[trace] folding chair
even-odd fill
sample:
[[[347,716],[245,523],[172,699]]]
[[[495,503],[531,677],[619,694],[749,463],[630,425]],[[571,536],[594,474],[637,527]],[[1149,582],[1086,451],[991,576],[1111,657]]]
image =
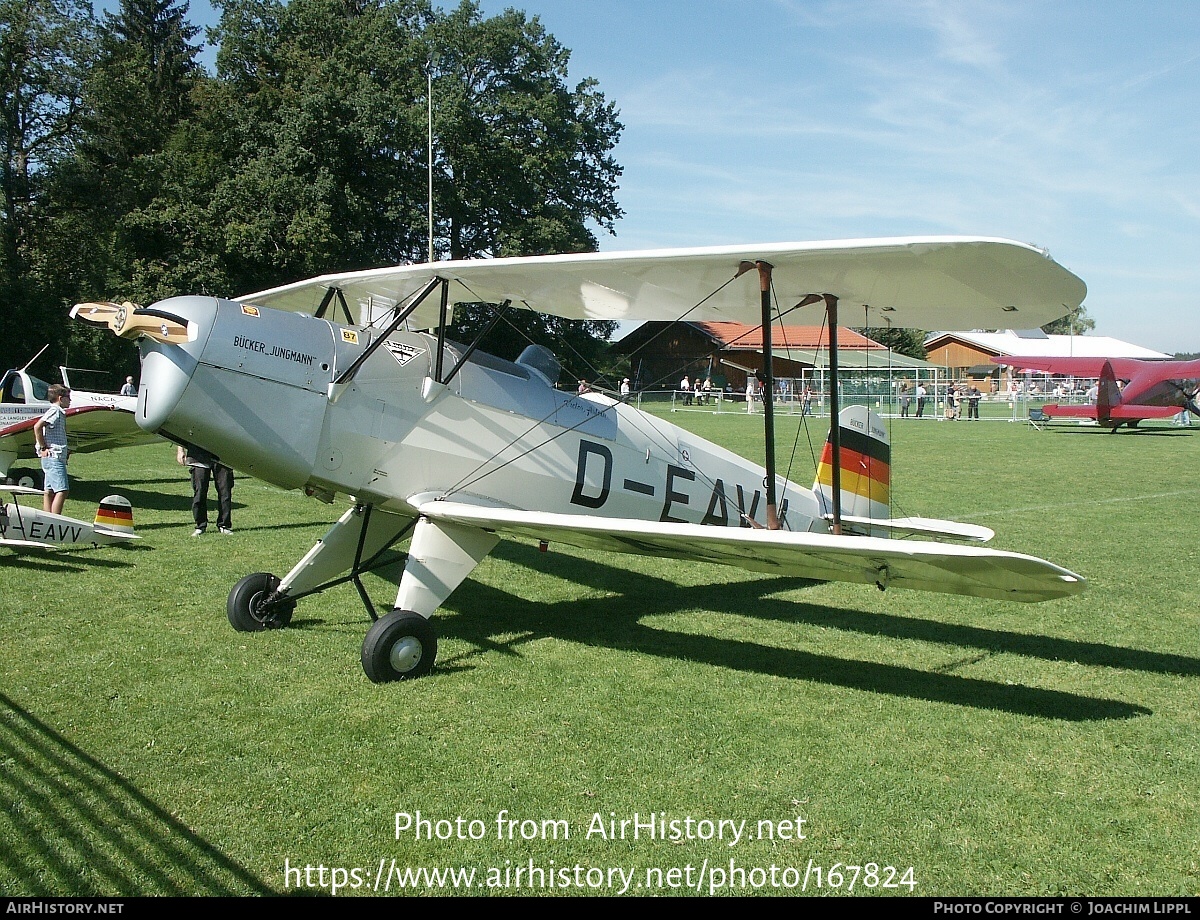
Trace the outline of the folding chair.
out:
[[[1028,409],[1028,417],[1030,425],[1037,430],[1042,431],[1044,425],[1048,423],[1049,419],[1045,414],[1041,407],[1037,407]]]

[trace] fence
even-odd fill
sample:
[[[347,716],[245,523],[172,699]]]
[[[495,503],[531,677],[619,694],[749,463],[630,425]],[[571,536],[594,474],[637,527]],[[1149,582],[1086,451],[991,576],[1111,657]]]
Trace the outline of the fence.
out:
[[[630,401],[640,408],[693,412],[760,414],[764,411],[761,396],[756,396],[751,406],[747,407],[745,393],[728,390],[697,394],[674,389],[640,391],[631,395]],[[909,390],[910,401],[906,411],[901,404],[902,399],[896,389],[873,386],[843,385],[839,394],[840,406],[865,405],[883,417],[899,417],[945,419],[946,384],[930,386],[922,409],[918,409],[916,396]],[[1084,404],[1088,399],[1079,393],[1057,396],[1045,395],[1023,388],[1017,391],[981,394],[979,401],[979,420],[1028,421],[1029,410],[1050,402],[1065,404]],[[813,391],[806,402],[803,394],[789,388],[776,394],[774,406],[776,414],[824,417],[829,415],[829,395],[824,392]],[[968,399],[963,396],[958,418],[968,419]]]

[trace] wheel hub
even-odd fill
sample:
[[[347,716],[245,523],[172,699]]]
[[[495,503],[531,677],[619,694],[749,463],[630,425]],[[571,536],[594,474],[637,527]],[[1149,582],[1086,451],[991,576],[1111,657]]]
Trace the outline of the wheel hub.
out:
[[[400,639],[392,645],[389,656],[390,665],[399,673],[405,673],[416,667],[419,663],[423,653],[420,641],[414,637],[409,636]]]

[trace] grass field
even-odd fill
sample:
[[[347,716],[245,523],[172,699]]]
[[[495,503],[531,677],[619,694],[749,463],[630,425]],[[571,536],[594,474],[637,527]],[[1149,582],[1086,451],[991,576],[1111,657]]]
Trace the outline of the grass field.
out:
[[[342,510],[247,479],[235,488],[234,535],[190,537],[189,486],[167,443],[74,458],[69,514],[90,519],[97,500],[115,491],[133,501],[140,544],[42,556],[0,556],[0,893],[8,895],[224,895],[294,893],[372,894],[381,867],[396,894],[405,868],[475,870],[472,883],[409,876],[412,892],[443,894],[799,894],[925,895],[1194,895],[1200,892],[1200,591],[1195,580],[1200,547],[1200,433],[1163,426],[1119,436],[1072,424],[1037,432],[1024,423],[894,421],[894,512],[952,518],[992,526],[995,547],[1043,556],[1088,578],[1089,590],[1072,599],[1028,605],[845,585],[804,585],[710,565],[557,549],[504,540],[434,618],[441,637],[437,669],[427,679],[374,686],[358,662],[368,618],[349,584],[302,601],[288,630],[236,634],[224,616],[228,589],[249,571],[287,572]],[[675,412],[669,418],[752,458],[760,455],[761,417]],[[822,429],[799,429],[795,416],[778,422],[779,456],[797,482],[809,482]],[[365,584],[379,608],[390,608],[395,588],[369,575]]]

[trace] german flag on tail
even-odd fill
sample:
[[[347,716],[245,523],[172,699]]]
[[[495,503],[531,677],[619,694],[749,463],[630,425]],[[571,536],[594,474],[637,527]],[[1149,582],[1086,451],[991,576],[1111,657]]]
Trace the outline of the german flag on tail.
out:
[[[857,405],[844,408],[839,415],[841,450],[841,511],[846,516],[887,520],[890,516],[890,441],[881,419],[866,407]],[[819,463],[813,488],[824,515],[832,514],[832,471],[833,449],[831,440],[827,438]]]
[[[132,506],[128,500],[121,496],[112,495],[103,499],[98,508],[94,521],[94,526],[121,533],[134,533]]]

